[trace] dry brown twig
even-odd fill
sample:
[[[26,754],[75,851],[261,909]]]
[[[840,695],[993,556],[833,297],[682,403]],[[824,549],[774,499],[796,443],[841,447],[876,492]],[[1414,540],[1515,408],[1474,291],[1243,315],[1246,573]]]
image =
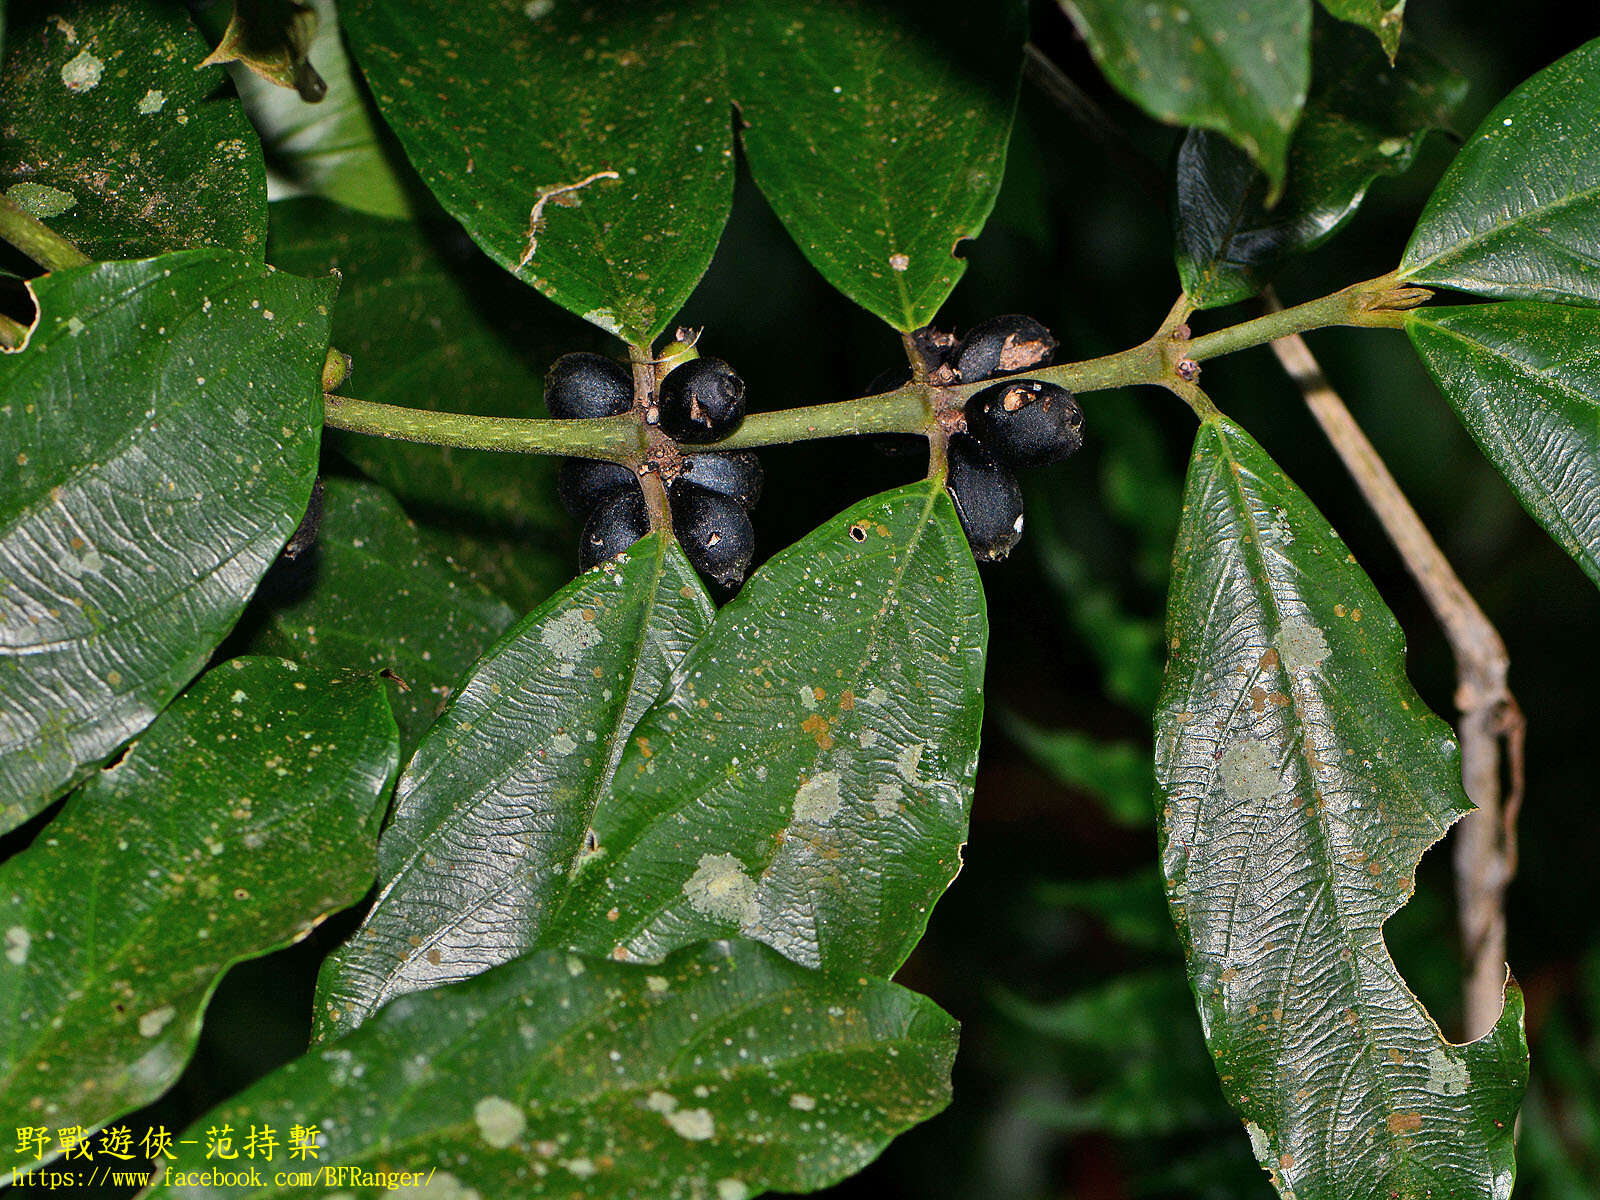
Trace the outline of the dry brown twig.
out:
[[[1477,808],[1455,827],[1454,850],[1459,926],[1466,962],[1463,992],[1465,1033],[1469,1039],[1487,1034],[1500,1014],[1506,975],[1506,923],[1504,897],[1517,863],[1516,822],[1523,796],[1525,720],[1507,682],[1509,659],[1503,640],[1454,571],[1376,451],[1327,380],[1303,339],[1297,333],[1270,343],[1280,363],[1301,390],[1306,403],[1393,543],[1443,630],[1455,660],[1457,676],[1456,702],[1464,789]],[[1269,290],[1266,297],[1271,308],[1281,307]]]

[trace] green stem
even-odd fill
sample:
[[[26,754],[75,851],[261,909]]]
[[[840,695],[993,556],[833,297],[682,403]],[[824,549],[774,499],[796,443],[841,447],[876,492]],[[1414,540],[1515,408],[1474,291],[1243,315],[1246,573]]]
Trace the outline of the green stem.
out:
[[[329,394],[324,397],[326,426],[386,438],[451,447],[507,452],[567,455],[633,464],[642,459],[641,426],[633,415],[577,420],[530,419],[491,417],[400,407]]]
[[[1185,348],[1186,357],[1197,362],[1267,343],[1282,337],[1331,326],[1398,327],[1403,323],[1403,312],[1425,301],[1432,294],[1425,289],[1399,286],[1393,274],[1357,284],[1336,293],[1195,338]]]
[[[1427,300],[1428,290],[1399,284],[1394,274],[1356,284],[1337,293],[1189,340],[1184,319],[1191,309],[1183,298],[1153,337],[1127,350],[1085,361],[1017,372],[1017,377],[1052,381],[1076,393],[1139,385],[1161,386],[1184,398],[1204,420],[1216,410],[1194,384],[1199,362],[1316,328],[1334,325],[1398,327],[1405,311]],[[476,449],[580,456],[638,465],[649,455],[650,435],[633,414],[594,420],[540,420],[488,417],[404,408],[328,395],[325,422],[331,427],[403,440]],[[952,386],[912,383],[890,392],[856,399],[751,415],[714,449],[733,450],[826,438],[887,433],[929,434],[940,430],[939,415],[959,408],[973,393],[1005,381],[999,378]]]
[[[6,196],[0,193],[0,237],[48,271],[52,271],[89,264],[92,260],[70,241],[57,234]]]

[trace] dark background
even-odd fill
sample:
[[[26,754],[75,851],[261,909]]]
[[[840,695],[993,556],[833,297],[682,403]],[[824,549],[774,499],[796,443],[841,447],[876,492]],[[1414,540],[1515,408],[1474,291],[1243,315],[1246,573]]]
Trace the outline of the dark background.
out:
[[[1067,465],[1027,477],[1030,533],[1008,563],[985,572],[992,629],[985,740],[965,869],[934,914],[927,938],[898,978],[958,1016],[964,1026],[953,1107],[895,1142],[877,1163],[833,1192],[843,1196],[992,1198],[1267,1197],[1271,1191],[1219,1094],[1183,984],[1175,934],[1129,939],[1048,889],[1053,882],[1130,878],[1155,862],[1153,826],[1117,825],[1093,798],[1055,782],[1000,727],[1004,715],[1148,745],[1149,714],[1110,699],[1081,613],[1087,588],[1122,622],[1161,618],[1164,565],[1193,418],[1165,392],[1089,396],[1087,449]],[[1528,769],[1519,876],[1509,895],[1511,965],[1526,991],[1534,1084],[1521,1128],[1519,1198],[1600,1195],[1600,925],[1589,897],[1594,843],[1593,680],[1600,676],[1600,594],[1525,514],[1474,448],[1399,333],[1328,330],[1309,337],[1321,363],[1510,647],[1513,688],[1528,718]],[[1033,313],[1059,334],[1064,359],[1088,358],[1144,339],[1177,296],[1165,194],[1153,191],[1038,89],[1025,83],[1002,198],[940,323],[962,329],[996,312]],[[820,280],[746,180],[716,261],[683,316],[747,376],[756,409],[849,397],[902,354],[894,336]],[[1452,717],[1452,659],[1424,603],[1270,353],[1265,348],[1206,364],[1205,385],[1220,407],[1247,427],[1341,531],[1408,633],[1411,678],[1434,710]],[[297,947],[234,969],[214,998],[196,1060],[170,1096],[126,1124],[179,1127],[305,1047],[316,962],[352,924],[346,915]],[[1568,0],[1413,0],[1406,28],[1471,82],[1457,128],[1466,134],[1513,85],[1600,32],[1600,11]],[[1391,270],[1423,202],[1454,152],[1449,137],[1434,135],[1409,175],[1379,182],[1350,227],[1279,280],[1286,304]],[[761,558],[860,497],[921,472],[856,444],[764,451],[770,482],[757,518]],[[1387,929],[1396,960],[1448,1033],[1459,1033],[1459,973],[1448,855],[1441,846],[1423,862],[1418,895]],[[1035,5],[1033,38],[1126,132],[1131,148],[1166,175],[1181,132],[1154,124],[1111,92],[1055,4]],[[1116,1009],[1118,984],[1143,979],[1160,1002]],[[1046,546],[1085,568],[1072,583],[1043,568]],[[1197,332],[1255,314],[1243,307],[1196,318]],[[1144,518],[1131,524],[1120,496],[1132,488]],[[1136,917],[1149,914],[1130,889],[1123,900]],[[574,344],[590,341],[574,319]]]

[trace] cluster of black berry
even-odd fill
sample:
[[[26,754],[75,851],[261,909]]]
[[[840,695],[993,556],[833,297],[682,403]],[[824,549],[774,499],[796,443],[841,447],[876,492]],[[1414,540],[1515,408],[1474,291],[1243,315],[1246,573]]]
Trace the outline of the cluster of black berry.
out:
[[[1020,539],[1023,526],[1023,499],[1011,468],[1043,466],[1068,457],[1082,447],[1083,412],[1071,391],[1044,381],[1011,379],[975,393],[964,406],[968,432],[951,435],[948,445],[947,487],[976,558],[984,562],[1004,559]],[[1008,315],[986,320],[944,351],[941,367],[954,374],[956,383],[970,383],[1050,364],[1058,342],[1045,327],[1028,316]]]
[[[747,511],[759,500],[764,475],[757,456],[749,452],[688,453],[661,468],[668,492],[676,536],[694,567],[727,590],[737,589],[747,573],[754,548],[754,531]],[[649,531],[649,516],[635,471],[618,463],[570,458],[562,463],[558,477],[559,494],[567,510],[586,519],[580,543],[580,565],[585,570],[621,553]],[[726,363],[716,358],[697,357],[674,368],[662,379],[657,405],[646,417],[680,444],[695,445],[721,440],[737,428],[746,412],[744,380]],[[609,417],[627,412],[635,406],[632,374],[610,358],[588,353],[570,353],[559,358],[546,377],[545,398],[550,414],[557,419]]]

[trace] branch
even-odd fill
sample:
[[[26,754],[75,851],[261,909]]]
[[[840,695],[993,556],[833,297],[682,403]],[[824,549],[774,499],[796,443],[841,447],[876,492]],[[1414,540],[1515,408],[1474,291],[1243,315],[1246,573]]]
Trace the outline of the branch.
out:
[[[0,193],[0,237],[47,270],[51,271],[89,264],[92,260],[70,241],[57,234],[9,198]]]
[[[1508,655],[1502,638],[1462,583],[1297,333],[1271,343],[1280,363],[1302,391],[1306,403],[1398,551],[1443,630],[1455,660],[1463,784],[1476,809],[1457,825],[1454,847],[1460,932],[1467,961],[1463,990],[1465,1032],[1472,1040],[1490,1031],[1501,1010],[1507,958],[1504,894],[1516,868],[1516,818],[1522,801],[1524,718],[1507,684]],[[1505,757],[1507,782],[1502,795],[1502,749]]]

